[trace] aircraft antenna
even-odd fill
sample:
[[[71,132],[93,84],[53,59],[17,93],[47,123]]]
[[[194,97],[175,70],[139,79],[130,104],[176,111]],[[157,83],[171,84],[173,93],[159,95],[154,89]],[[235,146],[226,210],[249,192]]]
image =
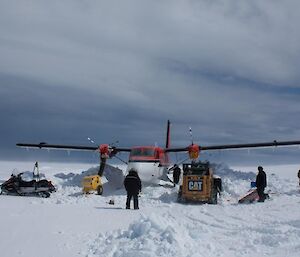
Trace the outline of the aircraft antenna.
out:
[[[167,123],[167,130],[166,139],[166,143],[165,147],[168,148],[170,147],[170,120],[168,120]]]
[[[189,132],[191,140],[192,146],[193,144],[193,140],[192,129],[193,128],[189,127]]]

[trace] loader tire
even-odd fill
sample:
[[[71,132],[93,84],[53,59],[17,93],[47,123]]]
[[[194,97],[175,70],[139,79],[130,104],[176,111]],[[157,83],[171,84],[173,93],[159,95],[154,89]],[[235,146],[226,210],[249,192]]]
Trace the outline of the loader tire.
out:
[[[99,185],[97,188],[97,193],[98,195],[102,195],[103,193],[103,187]]]
[[[177,202],[182,202],[183,198],[182,200],[182,186],[180,186],[179,191],[177,197]]]
[[[218,195],[218,191],[216,187],[214,185],[212,192],[211,198],[209,203],[212,204],[217,204],[218,200],[217,195]]]
[[[184,198],[181,196],[177,198],[177,202],[180,203],[184,203],[182,204],[186,203],[187,203],[187,202],[186,198]]]

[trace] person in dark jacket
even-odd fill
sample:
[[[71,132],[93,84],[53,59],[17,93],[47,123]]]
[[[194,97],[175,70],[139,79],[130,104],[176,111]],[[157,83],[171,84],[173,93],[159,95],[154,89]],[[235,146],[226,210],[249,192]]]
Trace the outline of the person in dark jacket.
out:
[[[299,185],[300,187],[300,169],[298,172]]]
[[[130,209],[130,206],[131,198],[133,198],[134,204],[134,209],[139,209],[138,200],[138,195],[140,191],[141,193],[141,181],[136,170],[131,169],[128,174],[125,178],[124,183],[125,188],[127,192],[127,198],[126,205],[126,209]]]
[[[259,198],[258,202],[264,202],[265,198],[266,200],[266,194],[265,196],[264,190],[267,185],[267,181],[266,174],[263,170],[263,167],[259,166],[258,167],[258,173],[256,177],[256,183],[257,191]]]
[[[173,180],[174,186],[179,183],[180,176],[181,174],[181,170],[178,166],[177,164],[174,165],[173,174]]]

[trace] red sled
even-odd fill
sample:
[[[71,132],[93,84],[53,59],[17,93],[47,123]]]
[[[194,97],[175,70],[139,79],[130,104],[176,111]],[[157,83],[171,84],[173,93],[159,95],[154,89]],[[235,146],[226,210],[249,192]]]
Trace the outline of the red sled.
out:
[[[243,196],[239,199],[238,203],[251,203],[258,200],[259,198],[258,194],[256,189],[251,189],[251,190],[247,192],[247,194]]]

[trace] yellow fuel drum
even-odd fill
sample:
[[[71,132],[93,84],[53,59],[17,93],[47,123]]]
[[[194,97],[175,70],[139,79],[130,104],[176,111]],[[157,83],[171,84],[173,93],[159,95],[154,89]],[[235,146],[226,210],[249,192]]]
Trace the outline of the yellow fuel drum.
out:
[[[94,175],[90,176],[85,176],[82,181],[83,191],[85,193],[90,193],[90,191],[95,191],[98,193],[96,194],[102,195],[103,191],[103,187],[101,179],[102,178],[98,175]]]

